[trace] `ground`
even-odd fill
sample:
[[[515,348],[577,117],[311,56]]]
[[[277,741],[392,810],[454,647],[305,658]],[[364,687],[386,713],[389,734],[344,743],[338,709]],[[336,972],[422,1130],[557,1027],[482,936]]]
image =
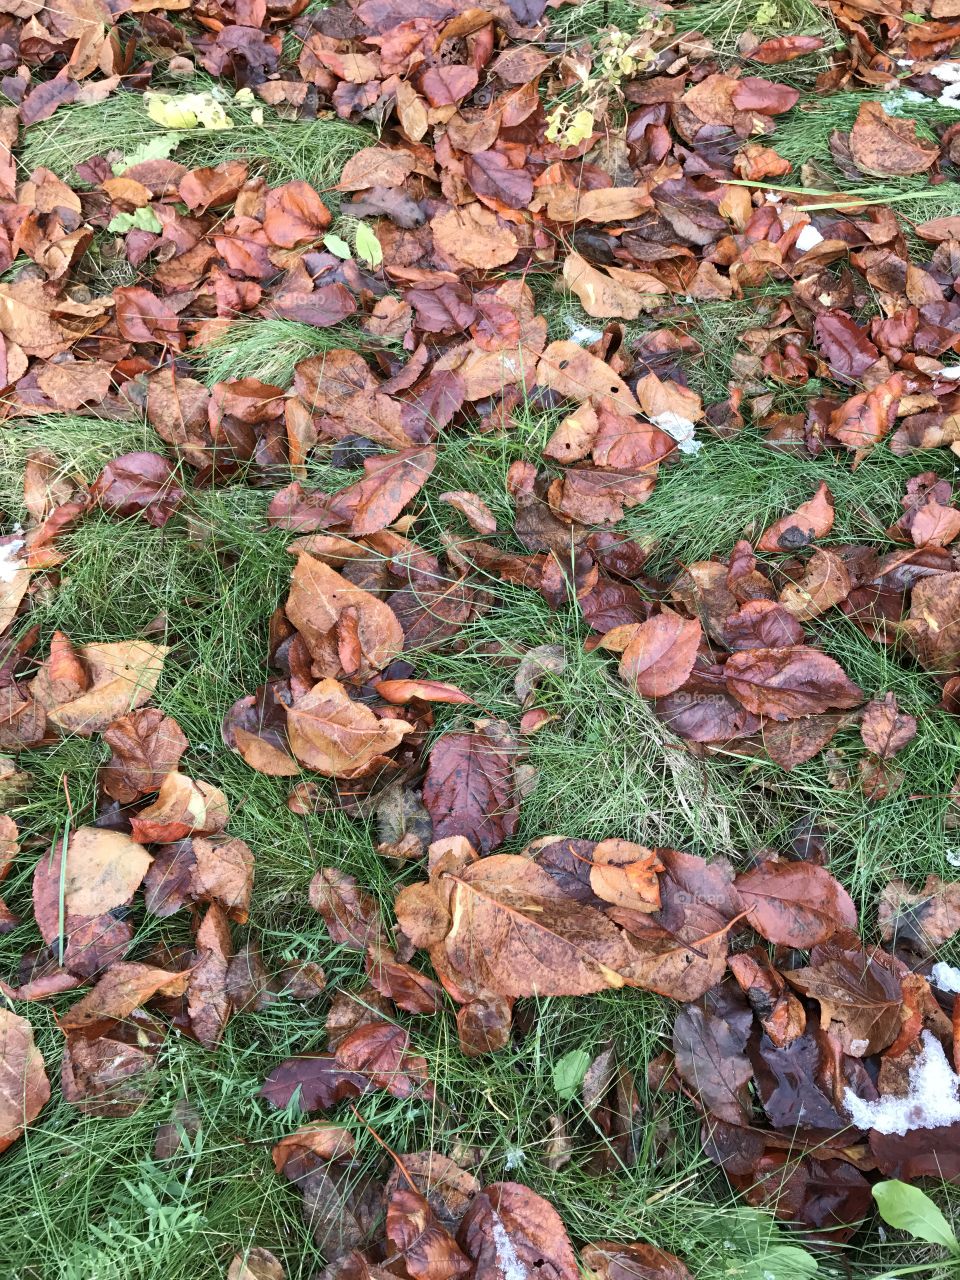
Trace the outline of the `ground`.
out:
[[[924,730],[898,759],[907,781],[890,799],[875,801],[830,787],[822,757],[786,775],[774,765],[721,756],[699,761],[671,740],[645,704],[613,678],[608,657],[583,651],[588,629],[574,607],[554,613],[533,593],[492,582],[497,607],[466,627],[460,652],[431,657],[430,676],[460,685],[487,713],[517,716],[511,669],[483,660],[484,646],[562,645],[567,669],[543,685],[541,703],[558,718],[529,742],[537,780],[508,851],[548,832],[590,839],[610,835],[744,860],[753,849],[782,846],[811,819],[826,829],[832,865],[868,920],[887,878],[956,875],[943,795],[960,768],[960,722],[937,709],[934,682],[835,615],[815,627],[817,639],[871,695],[892,690]],[[174,1033],[164,1050],[161,1084],[149,1105],[129,1120],[84,1119],[55,1097],[28,1139],[5,1156],[0,1272],[24,1280],[214,1280],[236,1248],[269,1240],[294,1277],[308,1277],[324,1263],[302,1221],[296,1194],[269,1170],[269,1148],[292,1124],[254,1096],[279,1058],[323,1047],[323,1010],[281,1001],[263,1013],[235,1018],[215,1055]],[[545,1001],[529,1011],[537,1030],[516,1049],[481,1060],[462,1057],[449,1018],[412,1019],[414,1040],[440,1087],[433,1105],[383,1098],[364,1109],[368,1124],[394,1150],[456,1143],[482,1148],[487,1180],[513,1173],[550,1198],[577,1236],[652,1239],[690,1259],[699,1280],[775,1275],[781,1235],[770,1219],[737,1205],[721,1176],[700,1154],[697,1117],[681,1099],[646,1093],[646,1064],[665,1048],[673,1011],[657,997],[624,990],[586,999]],[[185,514],[164,530],[93,514],[70,537],[61,584],[38,612],[43,646],[56,628],[80,642],[128,638],[149,625],[174,643],[156,698],[191,740],[184,768],[224,789],[234,812],[231,830],[249,842],[258,862],[252,932],[267,956],[321,958],[330,988],[361,976],[360,959],[332,946],[305,893],[318,864],[335,861],[390,905],[403,874],[375,854],[369,829],[335,809],[300,817],[287,808],[288,782],[256,775],[224,747],[219,727],[229,705],[265,678],[269,613],[286,595],[290,568],[285,532],[265,528],[263,491],[228,487],[191,494]],[[623,527],[654,543],[663,568],[720,553],[796,505],[824,478],[836,497],[836,539],[869,543],[897,517],[906,479],[927,468],[954,478],[950,452],[900,458],[880,450],[854,471],[846,459],[800,460],[771,452],[750,426],[732,441],[712,440],[665,472],[651,501],[630,514]],[[548,1162],[551,1118],[560,1108],[551,1068],[571,1048],[597,1052],[611,1040],[634,1072],[643,1102],[640,1160],[612,1181],[586,1173],[580,1160],[552,1173]],[[20,517],[22,460],[39,443],[88,480],[121,451],[164,446],[143,426],[64,416],[8,422],[0,436],[0,498],[7,520]],[[256,157],[271,177],[328,185],[370,132],[331,120],[197,137],[188,163]],[[530,408],[512,435],[466,435],[446,451],[426,490],[418,537],[429,545],[451,519],[436,497],[450,488],[478,492],[509,527],[505,469],[543,444],[557,420]],[[320,331],[280,319],[238,324],[197,360],[207,382],[250,375],[281,383],[305,354],[361,341],[348,326]],[[42,164],[62,173],[122,135],[129,146],[158,132],[128,94],[94,107],[66,109],[28,131],[21,160],[25,171]],[[100,747],[67,739],[25,759],[32,785],[16,816],[26,846],[49,837],[51,814],[62,814],[65,787],[77,814],[93,805]],[[690,378],[709,402],[725,395],[738,336],[772,305],[770,290],[740,300],[681,308],[677,318],[708,341]],[[776,9],[764,33],[836,31],[809,0],[729,1],[686,9],[682,20],[728,50],[761,9]],[[786,158],[815,159],[833,181],[827,134],[849,127],[863,93],[807,97],[771,141]],[[874,1233],[821,1265],[821,1272],[865,1277],[923,1271],[923,1255]],[[909,219],[960,211],[959,187],[909,179],[881,191]],[[152,1158],[153,1133],[183,1096],[202,1117],[201,1134],[165,1165]],[[573,40],[604,22],[629,28],[635,5],[591,0],[556,20],[553,38]],[[590,319],[546,281],[538,298],[556,339]],[[0,972],[7,974],[35,937],[27,908],[22,928],[0,939]],[[60,1043],[53,1010],[37,1005],[30,1013],[48,1063],[56,1064]],[[188,925],[177,918],[144,923],[142,940],[188,941]],[[104,235],[90,259],[111,285],[125,282]],[[343,474],[311,462],[310,485],[338,488]],[[28,867],[8,884],[11,906],[29,901]],[[808,93],[819,68],[814,57],[789,74]],[[943,1187],[934,1196],[960,1222],[960,1191]],[[818,394],[816,383],[788,393],[770,384],[785,401]],[[373,1136],[359,1130],[361,1155],[379,1156]],[[438,731],[459,719],[454,708],[438,708]],[[932,106],[922,119],[939,124],[948,110]]]

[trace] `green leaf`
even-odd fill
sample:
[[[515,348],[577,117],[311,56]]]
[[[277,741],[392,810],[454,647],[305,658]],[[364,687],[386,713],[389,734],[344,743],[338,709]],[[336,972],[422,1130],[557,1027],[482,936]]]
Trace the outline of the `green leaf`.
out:
[[[378,267],[383,262],[383,252],[379,241],[374,233],[366,223],[361,222],[357,224],[355,235],[355,245],[357,256],[371,267]]]
[[[591,1060],[590,1054],[582,1049],[576,1049],[567,1053],[553,1065],[552,1073],[554,1086],[560,1098],[565,1101],[570,1101],[575,1097],[589,1067]]]
[[[151,160],[168,158],[179,145],[183,136],[172,132],[163,132],[150,138],[136,147],[119,161],[111,165],[114,176],[119,176],[134,165]]]
[[[733,1272],[741,1280],[806,1280],[820,1274],[817,1261],[810,1253],[799,1247],[780,1245],[774,1245]]]
[[[907,1232],[917,1239],[931,1244],[940,1245],[955,1253],[960,1253],[960,1244],[950,1225],[940,1210],[927,1194],[918,1188],[898,1180],[890,1180],[876,1183],[872,1190],[880,1215],[890,1227]]]
[[[132,214],[123,212],[116,214],[107,225],[107,231],[124,234],[134,228],[155,233],[160,233],[163,228],[153,209],[147,206],[136,209]]]
[[[352,258],[352,252],[349,245],[340,237],[332,233],[329,233],[323,237],[323,243],[329,252],[342,259],[346,260]]]

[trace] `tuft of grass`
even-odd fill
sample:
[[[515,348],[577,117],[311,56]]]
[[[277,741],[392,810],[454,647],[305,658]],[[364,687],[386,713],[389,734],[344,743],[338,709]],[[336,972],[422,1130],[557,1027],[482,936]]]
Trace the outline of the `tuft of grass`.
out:
[[[285,388],[291,386],[295,365],[310,356],[344,348],[369,351],[382,343],[366,334],[358,325],[347,322],[324,329],[285,319],[238,317],[211,342],[197,349],[194,356],[208,386],[216,382],[251,377]]]
[[[345,163],[355,152],[375,141],[368,129],[332,117],[306,121],[283,120],[272,108],[264,106],[264,125],[251,124],[248,107],[234,106],[215,82],[199,76],[187,86],[171,86],[171,91],[215,91],[236,123],[233,129],[210,131],[201,128],[183,131],[173,158],[191,168],[237,159],[249,163],[253,172],[265,174],[274,184],[302,178],[319,190],[334,186]],[[26,132],[18,161],[24,175],[41,166],[75,182],[74,166],[92,157],[119,149],[126,155],[167,131],[149,118],[141,94],[121,91],[94,105],[65,107]]]

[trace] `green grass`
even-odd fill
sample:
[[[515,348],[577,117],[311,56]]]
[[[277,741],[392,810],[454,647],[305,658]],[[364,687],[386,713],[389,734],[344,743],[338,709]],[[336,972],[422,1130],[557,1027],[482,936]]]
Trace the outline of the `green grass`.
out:
[[[490,641],[501,641],[507,657],[544,642],[564,645],[568,669],[542,682],[539,702],[559,718],[529,741],[538,784],[521,809],[521,828],[509,849],[548,832],[595,838],[612,834],[744,860],[753,848],[784,846],[792,824],[811,815],[825,828],[831,856],[872,925],[872,900],[887,876],[944,872],[944,784],[960,767],[960,739],[952,721],[936,712],[931,681],[835,620],[821,628],[823,641],[871,693],[894,688],[905,708],[922,716],[921,735],[900,759],[909,779],[897,797],[869,806],[856,791],[832,792],[821,760],[788,775],[775,768],[723,757],[699,761],[669,741],[647,705],[617,681],[612,659],[582,652],[587,630],[573,609],[553,614],[534,594],[490,582],[495,607],[463,629],[459,652],[422,658],[423,674],[454,681],[472,693],[482,710],[517,722],[511,667],[484,660]],[[743,1274],[774,1245],[772,1220],[736,1210],[719,1174],[700,1157],[697,1120],[677,1096],[649,1092],[644,1067],[670,1041],[671,1005],[640,992],[614,992],[588,999],[520,1002],[515,1042],[502,1055],[468,1062],[458,1051],[450,1011],[437,1018],[404,1018],[439,1087],[432,1106],[372,1097],[363,1104],[364,1118],[394,1150],[480,1148],[482,1178],[520,1177],[553,1199],[576,1238],[648,1239],[690,1257],[700,1280]],[[131,1120],[84,1119],[55,1097],[38,1124],[4,1159],[17,1211],[0,1217],[0,1266],[26,1280],[85,1276],[202,1279],[221,1277],[235,1249],[254,1243],[273,1249],[302,1280],[321,1267],[324,1254],[301,1223],[297,1194],[269,1169],[269,1145],[294,1126],[294,1118],[268,1112],[254,1096],[264,1076],[284,1055],[321,1048],[325,1003],[284,1004],[236,1020],[214,1056],[174,1034],[166,1043],[152,1101]],[[233,808],[230,830],[250,842],[258,861],[255,907],[249,929],[270,963],[310,956],[325,964],[330,989],[359,986],[362,971],[355,954],[332,946],[305,896],[317,866],[339,865],[370,887],[388,918],[398,872],[375,854],[370,829],[334,808],[303,819],[286,809],[287,782],[257,776],[221,746],[219,720],[234,699],[264,679],[268,613],[285,595],[290,563],[284,533],[263,529],[264,494],[236,488],[191,497],[189,540],[180,516],[163,530],[92,515],[71,537],[61,585],[38,615],[45,638],[58,626],[78,641],[129,638],[160,617],[173,648],[155,701],[180,722],[192,743],[183,767],[225,789]],[[770,453],[748,435],[733,445],[710,442],[690,470],[665,473],[653,501],[630,518],[638,533],[659,535],[672,553],[724,552],[749,522],[809,494],[817,470]],[[577,1103],[561,1104],[552,1086],[551,1067],[571,1047],[597,1051],[611,1039],[634,1074],[640,1097],[637,1165],[598,1176],[588,1162],[604,1144]],[[452,440],[428,489],[416,535],[429,547],[452,518],[435,496],[452,485],[479,490],[508,527],[502,480],[513,457],[534,456],[551,422],[529,412],[513,435]],[[22,758],[34,781],[16,815],[28,849],[41,850],[62,807],[62,777],[67,776],[77,823],[94,816],[97,766],[105,755],[99,740],[68,739]],[[115,451],[152,442],[144,428],[78,419],[22,422],[3,436],[4,504],[11,519],[19,514],[13,478],[26,450],[40,439],[89,479]],[[855,536],[857,502],[888,520],[906,467],[886,456],[852,474],[836,464],[840,537]],[[151,1157],[153,1130],[182,1094],[201,1112],[202,1128],[193,1148],[162,1167]],[[7,974],[36,939],[28,899],[33,856],[27,854],[4,888],[25,923],[0,942],[0,967]],[[560,1113],[579,1141],[575,1160],[556,1172],[547,1161],[552,1116]],[[188,940],[187,920],[140,920],[136,946]],[[51,1010],[29,1010],[54,1077],[60,1045]],[[383,1164],[378,1144],[345,1112],[362,1148],[356,1176]],[[317,464],[313,478],[332,488],[344,475]],[[458,708],[439,708],[440,729],[466,720]],[[852,731],[839,742],[854,764],[863,752]],[[718,516],[708,497],[721,492],[735,508]],[[889,1246],[874,1267],[893,1266],[898,1253]]]
[[[249,162],[253,171],[266,174],[274,184],[303,178],[320,191],[335,184],[348,157],[375,140],[375,135],[368,129],[332,117],[306,121],[285,121],[269,107],[264,107],[264,125],[250,123],[250,108],[230,104],[232,99],[207,78],[200,76],[186,85],[169,85],[169,92],[200,92],[216,89],[235,125],[234,129],[210,131],[201,128],[184,131],[173,158],[190,167],[219,164],[231,158]],[[167,131],[149,118],[141,94],[118,92],[96,105],[65,107],[27,132],[18,157],[23,176],[41,166],[76,182],[73,166],[91,157],[120,149],[125,156]]]

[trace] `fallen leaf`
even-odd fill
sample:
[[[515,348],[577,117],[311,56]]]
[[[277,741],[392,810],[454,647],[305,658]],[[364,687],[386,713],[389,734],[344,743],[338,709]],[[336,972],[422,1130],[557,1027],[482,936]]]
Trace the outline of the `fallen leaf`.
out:
[[[63,899],[66,910],[80,916],[92,917],[104,914],[127,903],[143,880],[151,863],[151,855],[136,840],[121,832],[86,826],[71,831],[66,853],[66,868],[63,878]]]
[[[404,736],[413,730],[413,725],[404,720],[380,718],[364,704],[349,698],[343,685],[334,679],[323,679],[288,708],[287,725],[291,751],[302,764],[327,776],[340,777],[357,776],[399,745]]]
[[[561,1219],[553,1207],[529,1188],[515,1183],[506,1182],[487,1185],[475,1198],[464,1218],[457,1236],[457,1243],[474,1265],[474,1277],[479,1280],[576,1280],[578,1273],[573,1251]]]
[[[487,726],[470,733],[448,733],[439,738],[430,750],[423,790],[423,802],[431,817],[435,839],[453,835],[464,835],[474,846],[487,853],[515,833],[519,818],[519,800],[514,774],[515,747],[503,722],[488,722]]]
[[[724,671],[727,688],[750,712],[781,721],[820,713],[832,708],[847,709],[858,705],[863,699],[862,691],[845,674],[836,662],[820,651],[803,645],[775,649],[767,648],[748,650],[732,654],[727,660]]]
[[[871,700],[865,709],[861,726],[861,737],[866,748],[883,759],[889,759],[906,746],[917,735],[917,721],[913,716],[900,712],[895,694],[887,692],[881,700]]]
[[[672,610],[663,608],[660,613],[646,621],[638,624],[621,658],[619,672],[621,678],[646,697],[660,697],[672,693],[683,685],[691,673],[703,635],[699,620],[686,620]]]
[[[751,926],[769,941],[780,945],[808,949],[827,940],[840,929],[856,929],[857,913],[850,897],[840,884],[825,868],[808,863],[766,862],[755,869],[738,876],[735,883],[746,909]]]
[[[164,777],[155,802],[131,817],[131,827],[134,838],[145,842],[173,842],[192,835],[211,835],[224,830],[229,816],[228,802],[223,792],[209,783],[192,779],[174,769]]]
[[[6,1150],[38,1116],[50,1098],[50,1087],[42,1057],[35,1046],[32,1028],[28,1020],[7,1009],[0,1009],[0,1151]]]
[[[916,125],[913,121],[889,115],[880,102],[863,102],[849,134],[850,151],[855,164],[863,173],[877,177],[907,176],[925,171],[931,167],[938,157],[939,147],[918,138]]]

